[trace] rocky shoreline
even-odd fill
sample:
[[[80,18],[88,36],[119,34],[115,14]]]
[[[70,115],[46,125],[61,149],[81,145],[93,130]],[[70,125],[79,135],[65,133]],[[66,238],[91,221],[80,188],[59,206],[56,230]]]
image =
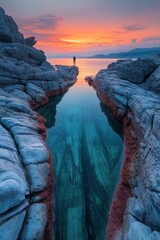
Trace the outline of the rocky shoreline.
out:
[[[111,109],[114,115],[124,123],[124,129],[125,157],[121,174],[121,178],[116,191],[115,197],[113,200],[109,216],[109,221],[106,233],[106,239],[111,240],[143,240],[156,240],[160,239],[160,177],[159,173],[160,171],[160,136],[159,132],[160,116],[160,98],[159,94],[160,88],[160,55],[149,59],[139,59],[135,61],[129,60],[120,60],[115,63],[110,64],[107,69],[102,70],[94,77],[86,77],[87,82],[94,87],[100,100]]]
[[[5,14],[4,10],[0,8],[0,123],[0,218],[0,240],[14,240],[18,239],[29,240],[35,239],[42,240],[51,238],[52,230],[52,198],[53,180],[51,162],[51,156],[46,144],[46,129],[44,125],[45,119],[33,110],[38,106],[43,105],[48,101],[50,96],[56,96],[66,92],[71,85],[75,83],[78,72],[78,67],[53,66],[46,61],[46,57],[43,52],[33,47],[36,42],[34,37],[25,39],[13,19]],[[160,119],[160,54],[156,58],[120,61],[111,64],[108,68],[100,71],[95,78],[87,78],[88,82],[94,86],[101,101],[112,109],[114,115],[123,122],[124,126],[125,157],[120,181],[111,207],[106,239],[111,240],[155,240],[160,239],[160,150],[160,138],[159,129]]]
[[[12,17],[6,15],[3,9],[0,7],[0,103],[0,159],[1,157],[0,166],[0,240],[11,240],[22,239],[27,240],[36,239],[40,240],[51,238],[52,228],[52,198],[53,180],[51,162],[51,156],[46,144],[46,129],[44,125],[45,119],[34,111],[35,107],[45,104],[49,100],[48,97],[61,94],[67,91],[71,85],[75,83],[78,72],[78,67],[58,66],[54,67],[46,61],[46,57],[43,52],[33,47],[36,42],[34,37],[24,39],[23,34],[18,31],[18,28]]]

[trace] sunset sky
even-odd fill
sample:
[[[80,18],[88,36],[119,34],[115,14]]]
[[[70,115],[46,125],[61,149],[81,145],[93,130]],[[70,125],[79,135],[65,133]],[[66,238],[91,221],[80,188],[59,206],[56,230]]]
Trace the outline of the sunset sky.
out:
[[[0,6],[3,7],[7,14],[13,16],[19,26],[20,31],[24,33],[25,37],[31,36],[35,36],[38,42],[37,42],[36,47],[44,50],[48,56],[74,56],[88,56],[99,53],[107,53],[128,50],[139,47],[147,47],[160,46],[160,0],[26,0],[0,0]]]

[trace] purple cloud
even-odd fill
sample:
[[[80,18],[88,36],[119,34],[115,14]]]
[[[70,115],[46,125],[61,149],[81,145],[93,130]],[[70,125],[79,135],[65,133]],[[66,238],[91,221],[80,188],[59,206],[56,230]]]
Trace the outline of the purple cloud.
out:
[[[52,29],[56,27],[58,21],[62,20],[62,18],[59,18],[51,14],[47,14],[49,15],[43,15],[37,18],[23,19],[17,19],[20,27],[23,27],[27,25],[31,25],[37,28],[47,28],[52,27]]]
[[[21,31],[25,34],[30,36],[31,35],[35,35],[37,36],[38,34],[42,36],[43,35],[50,35],[54,30],[54,33],[57,26],[57,23],[63,19],[50,14],[47,15],[43,15],[36,18],[22,19],[20,19],[20,18],[16,20]]]
[[[143,42],[156,41],[160,41],[160,36],[155,36],[157,37],[151,37],[143,38],[142,40]]]
[[[144,28],[144,27],[136,25],[128,25],[130,26],[126,26],[122,27],[122,29],[128,32],[137,31],[145,29]]]

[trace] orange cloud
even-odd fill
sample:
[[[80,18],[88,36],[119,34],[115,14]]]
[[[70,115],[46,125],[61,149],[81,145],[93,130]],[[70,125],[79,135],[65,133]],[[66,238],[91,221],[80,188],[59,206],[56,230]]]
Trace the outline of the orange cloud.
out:
[[[80,54],[94,52],[104,52],[109,51],[120,48],[128,47],[132,48],[134,42],[134,46],[146,45],[152,42],[158,42],[159,38],[154,39],[149,36],[154,36],[157,29],[152,26],[145,26],[144,16],[138,17],[136,19],[132,18],[128,19],[128,24],[123,20],[119,22],[101,23],[100,20],[95,21],[91,21],[85,22],[82,17],[82,21],[70,21],[70,19],[65,19],[57,17],[51,14],[46,15],[42,15],[37,18],[23,19],[18,19],[17,21],[21,31],[24,32],[25,36],[27,37],[32,35],[35,36],[38,41],[36,45],[37,48],[40,48],[49,54],[68,53]]]

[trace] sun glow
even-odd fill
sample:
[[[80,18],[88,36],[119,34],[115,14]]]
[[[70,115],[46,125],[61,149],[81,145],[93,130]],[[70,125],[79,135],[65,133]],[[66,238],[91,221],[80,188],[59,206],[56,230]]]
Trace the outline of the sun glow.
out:
[[[76,40],[64,39],[59,39],[62,41],[72,43],[81,43],[81,41],[80,40]]]
[[[134,16],[122,18],[121,17],[120,21],[106,21],[102,18],[76,18],[73,14],[74,22],[70,16],[59,21],[57,17],[52,17],[51,20],[53,19],[53,27],[51,27],[50,21],[48,25],[48,18],[50,19],[50,14],[49,17],[45,16],[35,18],[25,21],[23,20],[20,26],[20,30],[24,33],[27,38],[31,35],[36,36],[37,42],[36,47],[41,49],[50,55],[55,54],[57,55],[62,53],[71,55],[88,56],[101,53],[104,54],[109,52],[113,52],[122,51],[126,49],[131,49],[139,47],[146,47],[151,45],[151,43],[155,45],[160,44],[160,37],[158,33],[157,35],[159,24],[157,28],[155,24],[146,26],[144,19],[147,17],[141,15],[136,17],[136,20]]]

